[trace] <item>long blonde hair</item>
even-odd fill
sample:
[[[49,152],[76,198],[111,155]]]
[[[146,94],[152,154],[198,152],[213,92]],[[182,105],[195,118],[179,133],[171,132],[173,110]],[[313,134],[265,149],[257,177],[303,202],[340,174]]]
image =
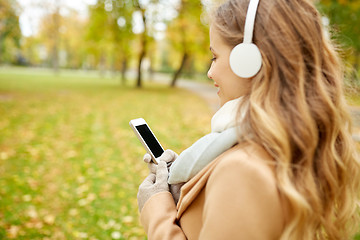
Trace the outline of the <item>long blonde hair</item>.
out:
[[[252,80],[252,89],[246,97],[250,106],[241,131],[252,135],[252,140],[261,145],[272,155],[276,163],[276,176],[280,193],[285,198],[289,208],[288,219],[281,239],[349,239],[356,229],[357,221],[358,194],[360,190],[360,168],[355,145],[351,137],[351,121],[342,90],[343,76],[340,62],[332,44],[325,36],[320,15],[310,1],[302,0],[260,0],[254,28],[254,42],[260,49],[263,59],[262,69]],[[231,47],[243,41],[243,28],[249,0],[227,0],[213,14],[212,26],[216,27],[224,41]]]

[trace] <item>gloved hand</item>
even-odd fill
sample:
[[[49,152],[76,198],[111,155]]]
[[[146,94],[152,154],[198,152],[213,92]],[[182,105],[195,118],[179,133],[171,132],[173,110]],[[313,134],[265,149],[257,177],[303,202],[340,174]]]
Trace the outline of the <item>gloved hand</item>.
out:
[[[171,165],[173,161],[174,162],[178,156],[175,152],[169,149],[168,149],[164,151],[164,152],[159,158],[160,161],[164,161],[167,163],[168,169],[168,171]],[[170,187],[170,191],[173,197],[175,203],[176,205],[180,197],[180,192],[181,188],[184,183],[181,183],[177,184],[171,184]],[[148,167],[151,173],[155,174],[156,173],[157,165],[152,162],[151,159],[151,155],[147,153],[146,153],[143,158],[143,161],[147,163],[148,163]]]
[[[164,152],[159,158],[160,161],[163,161],[167,163],[168,167],[169,169],[173,161],[175,161],[178,156],[175,152],[169,149],[168,149],[164,151]],[[157,165],[151,161],[151,155],[147,153],[146,153],[143,158],[143,161],[147,163],[148,163],[148,167],[150,171],[150,172],[155,174],[156,172]]]
[[[138,194],[137,193],[138,205],[138,206],[140,213],[142,209],[147,200],[152,196],[156,194],[157,193],[169,191],[169,187],[167,182],[168,178],[168,171],[166,162],[162,161],[161,160],[157,166],[156,173],[157,174],[151,173],[150,173],[139,187]]]

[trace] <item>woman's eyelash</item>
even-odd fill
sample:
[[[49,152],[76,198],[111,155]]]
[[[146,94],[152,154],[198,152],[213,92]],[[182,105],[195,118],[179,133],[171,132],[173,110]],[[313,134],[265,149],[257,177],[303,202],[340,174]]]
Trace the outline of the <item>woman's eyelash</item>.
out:
[[[216,59],[216,57],[214,57],[210,60],[213,61],[217,60]]]

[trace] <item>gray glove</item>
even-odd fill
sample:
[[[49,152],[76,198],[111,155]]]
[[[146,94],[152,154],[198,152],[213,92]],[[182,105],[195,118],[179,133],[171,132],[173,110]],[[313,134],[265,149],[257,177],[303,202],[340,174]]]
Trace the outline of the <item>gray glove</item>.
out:
[[[138,194],[137,193],[138,205],[138,206],[140,213],[142,209],[147,200],[152,196],[156,194],[156,193],[165,192],[169,191],[169,187],[167,182],[168,176],[168,171],[166,162],[162,161],[161,160],[157,166],[156,174],[150,173],[139,187]]]
[[[160,161],[162,161],[166,162],[168,167],[168,172],[172,162],[174,162],[178,156],[175,152],[169,149],[168,149],[164,151],[164,152],[159,158]],[[184,184],[182,183],[178,184],[174,184],[170,185],[170,191],[173,197],[175,203],[176,205],[180,197],[180,194],[181,186]],[[151,160],[151,156],[147,153],[146,153],[143,158],[143,161],[147,163],[148,163],[148,167],[150,171],[150,173],[156,174],[157,165],[152,162]]]
[[[168,167],[169,169],[172,163],[178,156],[175,152],[169,149],[168,149],[164,151],[164,152],[159,158],[160,161],[163,161],[167,163]],[[147,163],[148,163],[148,167],[150,171],[150,172],[155,174],[156,172],[157,165],[151,161],[151,157],[150,154],[146,153],[143,158],[143,161]]]

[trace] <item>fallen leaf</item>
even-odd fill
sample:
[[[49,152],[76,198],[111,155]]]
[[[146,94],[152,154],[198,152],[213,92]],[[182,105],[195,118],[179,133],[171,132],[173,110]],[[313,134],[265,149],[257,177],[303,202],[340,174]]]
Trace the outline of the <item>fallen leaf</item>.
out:
[[[31,195],[27,194],[28,195],[25,195],[22,197],[23,201],[28,202],[30,202],[32,199]]]
[[[12,225],[14,226],[10,226],[10,227],[7,231],[7,237],[11,239],[13,239],[17,237],[20,230],[20,227],[18,226]]]
[[[134,219],[132,216],[125,216],[122,221],[124,223],[132,223]]]
[[[27,216],[28,216],[33,219],[34,219],[38,218],[38,214],[35,208],[36,207],[30,206],[28,210],[27,211]]]
[[[122,235],[121,234],[120,232],[116,231],[112,232],[111,235],[112,239],[120,239]]]
[[[44,218],[44,222],[49,225],[53,225],[55,221],[55,216],[51,215],[46,215]]]

